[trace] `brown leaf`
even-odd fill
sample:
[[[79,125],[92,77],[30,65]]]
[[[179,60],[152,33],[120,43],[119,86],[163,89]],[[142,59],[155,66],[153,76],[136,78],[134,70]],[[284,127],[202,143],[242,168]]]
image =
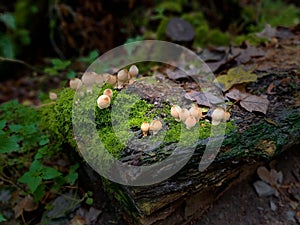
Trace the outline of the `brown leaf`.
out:
[[[269,102],[269,101],[267,98],[260,96],[253,95],[246,93],[241,92],[235,88],[230,91],[230,92],[226,94],[226,96],[237,101],[240,101],[240,105],[248,111],[250,112],[255,111],[261,112],[265,114],[266,114],[268,108]]]
[[[270,171],[265,167],[262,166],[257,169],[257,173],[260,178],[260,179],[269,184],[273,186],[277,186],[281,184],[283,180],[283,175],[281,171],[277,172],[275,169],[271,169]]]
[[[165,71],[167,75],[171,80],[175,80],[184,78],[188,78],[189,77],[188,74],[187,75],[184,71],[177,69],[176,70],[166,69]]]
[[[262,166],[257,169],[257,173],[260,179],[265,182],[271,185],[273,184],[273,180],[271,174],[267,168]]]
[[[271,91],[274,89],[273,88],[275,87],[274,83],[272,83],[268,86],[267,90],[267,94],[273,95],[274,94],[276,93]]]
[[[19,202],[18,203],[13,209],[15,214],[15,218],[18,218],[23,212],[24,211],[28,211],[28,212],[36,210],[38,208],[38,204],[34,202],[32,197],[29,195],[27,195]]]
[[[217,96],[210,92],[203,92],[191,91],[185,94],[185,98],[192,101],[196,101],[198,105],[209,107],[213,106],[211,105],[214,104],[219,104],[223,102],[224,100],[225,99],[221,99]]]

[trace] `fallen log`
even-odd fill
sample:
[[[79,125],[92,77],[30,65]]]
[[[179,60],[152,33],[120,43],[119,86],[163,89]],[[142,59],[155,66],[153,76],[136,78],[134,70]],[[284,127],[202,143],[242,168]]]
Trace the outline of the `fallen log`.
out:
[[[299,62],[281,70],[270,69],[262,71],[258,70],[254,71],[259,78],[255,83],[249,83],[245,88],[247,92],[258,95],[267,95],[269,102],[267,114],[246,111],[238,102],[230,106],[231,119],[226,124],[225,136],[218,154],[211,164],[204,170],[199,170],[199,163],[202,158],[210,137],[203,130],[210,130],[211,126],[210,122],[204,120],[200,122],[200,136],[193,145],[195,151],[183,168],[174,175],[158,183],[142,186],[129,186],[117,184],[103,178],[105,189],[118,200],[127,213],[130,224],[158,225],[163,224],[187,224],[198,216],[215,200],[233,185],[253,174],[258,166],[285,152],[289,147],[299,144],[300,130],[299,85]],[[110,109],[104,109],[100,111],[83,111],[89,117],[96,120],[96,124],[79,117],[74,119],[79,121],[79,128],[96,126],[101,140],[110,152],[126,165],[150,165],[167,158],[178,148],[178,132],[175,128],[174,134],[167,131],[167,140],[158,146],[149,146],[139,129],[140,125],[146,117],[132,117],[129,123],[131,127],[127,135],[131,138],[126,145],[120,143],[111,127],[112,120],[109,115]],[[66,90],[58,98],[56,103],[45,110],[45,123],[48,130],[53,131],[53,138],[59,139],[58,143],[67,143],[76,149],[76,144],[83,145],[96,140],[90,133],[86,134],[83,139],[73,135],[71,115],[74,95],[74,91]],[[175,89],[179,94],[181,90],[176,88],[177,83],[169,84],[167,88],[163,88],[157,83],[137,88],[138,83],[134,83],[127,88],[135,90],[141,99],[130,114],[146,114],[152,119],[158,115],[167,119],[166,127],[170,129],[177,124],[169,115],[171,103],[167,101]],[[91,166],[97,171],[97,167],[106,160],[98,151],[88,148],[79,153],[94,159]],[[178,163],[185,160],[190,151],[184,145],[176,152]],[[130,95],[123,95],[124,100],[131,102]],[[91,105],[96,104],[93,98],[87,101]],[[153,176],[153,171],[149,171],[148,176]],[[297,52],[287,48],[290,51],[294,52],[296,58]],[[186,135],[187,143],[190,136]],[[267,67],[264,63],[260,62],[265,68]],[[272,83],[274,88],[269,88]],[[173,167],[173,163],[167,166]],[[163,91],[163,95],[158,94]],[[139,140],[138,145],[135,140]]]

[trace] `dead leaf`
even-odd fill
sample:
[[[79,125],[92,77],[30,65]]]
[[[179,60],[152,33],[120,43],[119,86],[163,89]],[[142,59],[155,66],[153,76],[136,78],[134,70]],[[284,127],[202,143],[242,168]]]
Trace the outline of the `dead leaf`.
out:
[[[266,167],[261,166],[261,168],[260,166],[257,170],[257,173],[260,179],[265,182],[271,185],[273,184],[273,180],[271,175],[269,171]]]
[[[273,186],[278,186],[282,183],[283,179],[283,175],[281,171],[279,171],[279,172],[274,169],[271,169],[270,171],[265,167],[262,166],[257,169],[257,173],[261,180]]]
[[[246,49],[240,48],[232,48],[232,54],[237,55],[238,55],[235,59],[235,60],[238,64],[238,65],[247,63],[249,61],[253,58],[258,57],[262,57],[266,54],[265,53],[262,49],[250,45],[245,48]]]
[[[253,82],[257,80],[257,75],[252,73],[252,71],[247,71],[240,67],[237,67],[229,69],[226,75],[222,75],[218,77],[213,81],[218,84],[224,92],[230,89],[233,85],[238,84],[250,82]]]
[[[240,102],[240,105],[248,111],[250,112],[255,111],[261,112],[265,114],[266,114],[269,105],[269,101],[267,98],[260,96],[252,95],[248,93],[241,92],[235,88],[230,91],[230,92],[225,95],[230,98]]]
[[[183,71],[178,69],[174,70],[172,70],[168,68],[168,69],[165,70],[165,72],[167,75],[171,80],[175,80],[184,78],[188,78],[189,77],[188,74],[187,74]]]
[[[84,224],[92,224],[96,221],[98,217],[102,212],[101,210],[96,209],[92,207],[91,207],[88,212],[86,209],[85,209],[81,207],[82,208],[79,208],[76,212],[76,216],[82,220],[86,221],[85,222]]]
[[[210,92],[204,92],[190,91],[185,94],[185,98],[192,101],[196,101],[198,105],[209,107],[213,106],[211,105],[216,105],[221,103],[224,102],[224,99],[221,99],[217,96]]]
[[[274,89],[273,88],[275,87],[274,83],[272,83],[268,86],[267,90],[267,94],[273,95],[274,94],[276,93],[271,91]]]
[[[29,195],[27,195],[20,201],[18,203],[13,209],[15,214],[15,218],[18,218],[23,212],[24,211],[28,211],[28,212],[36,210],[38,208],[38,204],[34,202],[32,197]]]

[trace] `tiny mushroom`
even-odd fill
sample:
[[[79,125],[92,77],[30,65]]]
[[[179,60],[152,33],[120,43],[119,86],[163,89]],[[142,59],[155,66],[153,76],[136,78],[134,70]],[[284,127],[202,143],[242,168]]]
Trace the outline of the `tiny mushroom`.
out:
[[[113,96],[113,91],[110,89],[106,89],[103,91],[103,95],[106,95],[110,97],[111,100]]]
[[[212,125],[217,125],[221,122],[225,121],[226,120],[226,116],[225,111],[224,109],[219,107],[220,108],[217,108],[213,111],[211,116],[212,120]]]
[[[157,120],[152,120],[154,121],[151,121],[150,125],[150,129],[153,133],[153,135],[155,135],[162,129],[162,125],[161,121]]]
[[[136,78],[139,72],[138,67],[136,65],[133,65],[129,68],[129,72],[128,72],[131,78]]]
[[[49,96],[50,100],[57,100],[57,94],[53,92],[49,92]]]
[[[230,118],[231,114],[230,113],[226,111],[225,114],[225,121],[228,121]]]
[[[187,116],[187,118],[184,123],[185,123],[187,129],[190,129],[196,125],[197,121],[195,117],[190,115],[188,118]]]
[[[82,86],[82,81],[78,78],[72,78],[69,83],[70,88],[76,91],[77,90],[81,88]]]
[[[190,112],[185,108],[181,109],[181,110],[179,114],[179,117],[182,122],[186,122],[184,121],[190,116]]]
[[[118,83],[118,87],[120,90],[123,86],[128,80],[128,73],[127,69],[123,69],[121,70],[117,73]]]
[[[97,102],[98,107],[101,109],[108,108],[110,105],[110,101],[111,103],[110,97],[107,95],[100,95],[102,96],[98,97]]]
[[[85,72],[82,77],[81,79],[83,84],[86,86],[87,90],[87,92],[91,92],[92,90],[92,86],[95,84],[95,80],[97,76],[97,73],[90,71],[86,72]]]
[[[142,123],[141,128],[142,134],[143,132],[143,137],[147,136],[150,128],[150,124],[148,122],[143,122],[145,123]]]
[[[193,104],[189,111],[191,116],[193,116],[198,122],[202,116],[202,112],[201,108],[199,108],[197,104]]]
[[[117,77],[113,75],[109,74],[108,73],[106,77],[105,75],[106,79],[106,83],[112,85],[114,88],[116,86],[117,82]]]
[[[171,116],[175,118],[174,119],[178,122],[180,122],[179,113],[180,115],[181,110],[180,106],[176,105],[173,105],[171,108]]]

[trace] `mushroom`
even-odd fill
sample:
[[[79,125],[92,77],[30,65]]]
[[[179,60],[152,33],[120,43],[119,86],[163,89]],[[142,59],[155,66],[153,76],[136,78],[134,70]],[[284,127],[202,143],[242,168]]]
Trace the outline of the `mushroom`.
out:
[[[231,114],[230,113],[226,111],[225,113],[225,117],[224,121],[228,121],[230,118]]]
[[[110,89],[106,89],[103,91],[103,95],[106,95],[110,97],[110,100],[113,96],[113,91]]]
[[[83,84],[86,86],[87,90],[87,92],[92,92],[92,87],[94,83],[95,85],[95,80],[97,76],[97,73],[89,71],[90,72],[85,72],[82,77],[81,79]]]
[[[213,112],[211,116],[212,120],[212,125],[217,125],[221,122],[222,122],[226,119],[225,116],[226,116],[225,114],[225,110],[222,108],[216,108]]]
[[[131,78],[136,78],[139,72],[138,67],[136,65],[132,65],[129,69],[128,75],[129,73],[130,77]]]
[[[108,108],[110,105],[110,101],[111,103],[110,97],[107,95],[100,95],[102,96],[98,97],[97,102],[98,107],[101,109]]]
[[[181,109],[181,110],[179,114],[180,121],[185,122],[186,119],[190,116],[190,112],[185,108]]]
[[[173,105],[171,108],[171,116],[173,116],[176,121],[179,122],[180,122],[179,113],[180,115],[181,110],[180,106],[176,105]]]
[[[189,111],[191,116],[193,116],[198,122],[199,120],[202,116],[202,112],[201,108],[199,108],[197,104],[193,104]]]
[[[157,120],[152,120],[154,121],[151,121],[149,129],[153,132],[153,135],[155,135],[162,129],[162,125],[161,121]]]
[[[53,92],[49,92],[49,96],[50,100],[57,100],[57,94]]]
[[[69,83],[70,88],[76,91],[77,90],[79,90],[82,86],[82,81],[78,78],[72,78]]]
[[[143,132],[143,137],[147,136],[150,128],[150,124],[148,122],[143,122],[145,123],[142,123],[141,128],[142,134]]]
[[[190,129],[196,125],[197,121],[195,117],[191,115],[188,117],[187,118],[184,123],[185,123],[187,129]]]
[[[117,77],[113,75],[109,74],[107,74],[106,78],[107,76],[106,83],[112,85],[114,88],[116,86],[117,82]]]
[[[118,81],[118,87],[120,90],[123,86],[128,80],[128,73],[127,69],[123,69],[119,71],[117,75]]]

